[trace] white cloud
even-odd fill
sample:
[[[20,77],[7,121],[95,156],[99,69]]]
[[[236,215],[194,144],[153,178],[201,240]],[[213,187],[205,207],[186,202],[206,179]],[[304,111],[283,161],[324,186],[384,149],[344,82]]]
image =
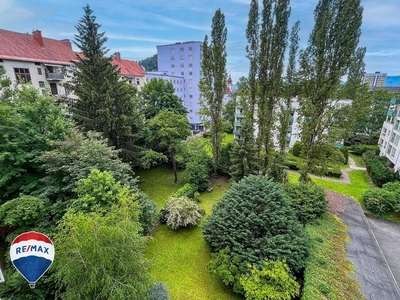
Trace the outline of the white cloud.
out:
[[[175,41],[176,40],[165,39],[148,37],[144,37],[128,35],[122,35],[110,33],[107,33],[106,35],[109,39],[110,40],[123,40],[138,41],[145,42],[164,43],[174,43]]]
[[[155,16],[159,22],[160,21],[166,24],[191,29],[206,31],[209,30],[210,25],[199,26],[201,25],[196,25],[191,22],[178,21],[178,20],[165,17],[161,15],[155,15]]]

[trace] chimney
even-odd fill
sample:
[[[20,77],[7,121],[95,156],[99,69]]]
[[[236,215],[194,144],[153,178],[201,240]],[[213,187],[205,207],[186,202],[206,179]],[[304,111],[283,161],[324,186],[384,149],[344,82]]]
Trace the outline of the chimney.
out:
[[[121,56],[119,52],[116,52],[115,54],[115,58],[118,62],[119,61],[121,60]]]
[[[40,30],[37,30],[33,31],[33,37],[42,47],[44,46],[43,41],[42,34],[41,36],[41,32]]]
[[[62,42],[62,43],[66,45],[70,48],[72,49],[72,45],[70,40],[68,39],[64,39],[60,41]]]

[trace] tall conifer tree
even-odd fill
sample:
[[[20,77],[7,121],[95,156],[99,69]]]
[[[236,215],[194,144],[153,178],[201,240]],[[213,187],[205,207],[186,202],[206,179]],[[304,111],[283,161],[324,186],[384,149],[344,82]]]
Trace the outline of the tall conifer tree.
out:
[[[227,31],[225,24],[225,17],[219,8],[215,14],[212,20],[211,41],[209,45],[207,34],[203,43],[203,55],[201,69],[202,67],[203,77],[199,84],[199,88],[201,93],[201,101],[200,99],[201,108],[200,112],[210,123],[211,136],[212,140],[213,162],[214,173],[216,172],[219,161],[219,155],[221,144],[223,99],[226,89],[227,82],[226,63],[226,59],[227,55],[226,51]]]
[[[134,100],[136,92],[134,88],[120,79],[117,67],[112,65],[112,57],[105,57],[108,51],[105,46],[107,39],[104,32],[99,32],[101,25],[96,22],[96,18],[93,14],[93,10],[87,5],[84,9],[84,15],[76,26],[78,33],[75,37],[76,39],[75,44],[81,50],[81,54],[77,55],[77,61],[75,62],[77,69],[73,77],[72,84],[68,86],[74,91],[78,99],[74,100],[72,109],[73,117],[77,123],[85,131],[95,131],[102,132],[112,146],[113,145],[117,149],[122,149],[121,153],[124,158],[131,159],[135,159],[140,148],[135,145],[136,136],[141,126],[141,118]]]
[[[352,63],[357,47],[361,33],[362,14],[363,9],[359,0],[319,0],[314,12],[315,24],[306,49],[300,55],[300,71],[302,91],[299,96],[299,113],[302,120],[301,125],[301,136],[304,147],[303,151],[305,162],[301,169],[301,181],[309,181],[308,173],[317,165],[321,170],[327,165],[326,148],[333,144],[338,138],[330,128],[335,125],[334,104],[339,89],[341,77],[347,74]]]

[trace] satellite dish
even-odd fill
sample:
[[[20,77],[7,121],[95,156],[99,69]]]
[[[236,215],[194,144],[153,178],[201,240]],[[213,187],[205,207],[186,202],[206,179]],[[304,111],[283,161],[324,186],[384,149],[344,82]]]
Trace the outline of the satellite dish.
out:
[[[34,288],[36,283],[50,267],[54,259],[54,247],[52,242],[45,234],[32,231],[31,232],[27,232],[17,236],[11,244],[10,253],[11,260],[14,266],[21,275],[28,281],[31,288]]]

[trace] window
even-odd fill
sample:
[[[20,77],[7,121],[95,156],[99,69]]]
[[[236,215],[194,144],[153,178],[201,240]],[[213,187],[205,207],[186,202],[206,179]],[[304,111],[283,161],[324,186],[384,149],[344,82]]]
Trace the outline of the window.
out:
[[[140,79],[138,78],[136,78],[136,85],[140,85]]]
[[[189,75],[193,75],[193,74],[190,70]]]
[[[184,47],[180,47],[180,51],[183,52],[184,51]]]
[[[51,94],[54,95],[58,95],[58,93],[57,84],[55,83],[50,83]]]
[[[192,84],[192,81],[194,80],[190,79],[189,80],[189,84]]]
[[[171,75],[174,76],[175,74],[175,72],[171,72]]]
[[[41,68],[37,68],[38,74],[38,75],[42,75],[42,69]]]
[[[189,50],[190,51],[192,51],[192,47],[190,45]]]
[[[192,68],[193,67],[192,63],[189,63],[189,68]]]
[[[193,89],[194,88],[190,86],[189,89],[189,91],[192,91]]]
[[[173,64],[171,64],[171,68],[175,68],[175,65]]]
[[[45,83],[43,81],[39,81],[39,87],[41,88],[45,88]]]
[[[194,112],[192,111],[194,110],[190,110],[190,113]]]
[[[174,80],[174,85],[176,82],[176,80]]]
[[[0,62],[4,63],[2,62],[4,62],[3,59],[0,59]]]
[[[181,75],[184,76],[184,72],[181,72]]]
[[[184,68],[184,64],[182,62],[180,65],[181,68]]]
[[[31,78],[30,74],[29,69],[25,68],[14,68],[14,73],[15,71],[16,78],[19,82],[19,80],[24,80],[24,82],[30,82],[31,80]]]
[[[180,60],[184,60],[184,55],[181,55],[180,58]]]
[[[171,56],[171,60],[174,60],[175,59],[174,56]]]
[[[189,60],[192,60],[194,58],[192,57],[194,56],[190,55],[188,56]]]
[[[74,73],[78,70],[77,69],[76,65],[71,65],[71,68]]]
[[[189,106],[193,106],[193,102],[189,102]]]
[[[171,48],[171,53],[174,53],[174,48]]]
[[[40,65],[38,66],[42,65],[38,62],[35,62],[35,65]]]
[[[191,94],[190,93],[189,98],[193,98],[193,95]]]

